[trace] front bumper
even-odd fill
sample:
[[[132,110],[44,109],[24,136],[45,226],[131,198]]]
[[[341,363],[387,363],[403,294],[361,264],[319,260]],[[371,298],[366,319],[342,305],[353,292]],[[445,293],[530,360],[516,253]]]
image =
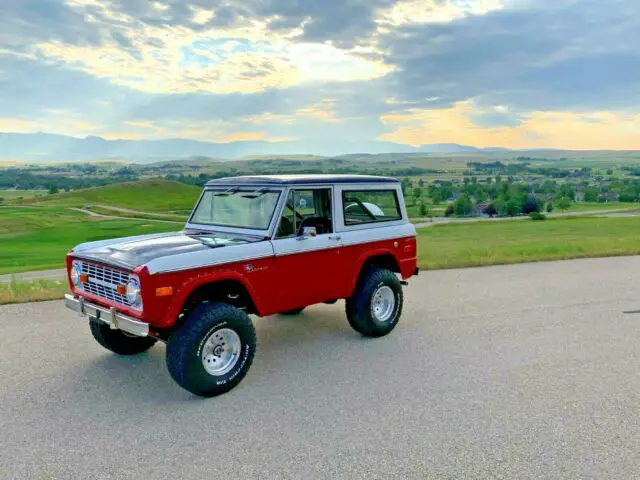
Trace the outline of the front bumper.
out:
[[[82,316],[88,316],[91,320],[100,322],[109,325],[111,329],[117,329],[130,334],[142,337],[149,336],[149,324],[142,322],[118,312],[115,308],[107,308],[88,302],[83,298],[69,294],[65,294],[65,306],[70,309],[77,312]]]

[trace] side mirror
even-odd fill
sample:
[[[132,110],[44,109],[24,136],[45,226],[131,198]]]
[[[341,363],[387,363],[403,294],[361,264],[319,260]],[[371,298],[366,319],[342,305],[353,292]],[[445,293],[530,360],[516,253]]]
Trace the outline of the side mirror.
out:
[[[298,240],[303,240],[309,238],[318,236],[317,235],[317,231],[315,227],[310,227],[306,226],[304,227],[303,227],[301,232],[299,236],[298,235]]]

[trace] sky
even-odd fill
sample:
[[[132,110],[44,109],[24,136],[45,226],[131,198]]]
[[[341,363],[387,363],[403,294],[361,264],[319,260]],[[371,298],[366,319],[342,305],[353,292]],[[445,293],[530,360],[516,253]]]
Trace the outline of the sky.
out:
[[[110,139],[186,138],[214,142],[257,140],[276,142],[386,141],[413,146],[438,143],[455,143],[485,147],[590,149],[640,149],[640,0],[67,0],[0,0],[0,132],[48,132],[83,137],[95,135]]]

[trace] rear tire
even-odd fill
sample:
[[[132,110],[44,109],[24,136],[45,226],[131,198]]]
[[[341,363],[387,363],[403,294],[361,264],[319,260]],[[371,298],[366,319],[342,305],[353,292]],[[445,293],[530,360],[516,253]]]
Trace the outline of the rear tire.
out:
[[[166,361],[170,375],[181,387],[196,395],[204,397],[213,397],[230,391],[245,377],[252,363],[256,349],[256,334],[252,322],[244,311],[225,303],[213,302],[200,304],[186,316],[184,323],[179,329],[172,333],[168,340]]]
[[[101,346],[115,353],[122,355],[133,355],[141,353],[152,347],[158,340],[151,337],[143,337],[128,335],[120,330],[113,330],[108,325],[94,321],[89,321],[92,335]]]
[[[396,326],[401,316],[403,304],[403,295],[402,286],[394,273],[388,269],[376,268],[371,268],[363,276],[356,287],[354,294],[346,300],[346,313],[349,323],[354,330],[368,337],[379,337],[389,334]]]

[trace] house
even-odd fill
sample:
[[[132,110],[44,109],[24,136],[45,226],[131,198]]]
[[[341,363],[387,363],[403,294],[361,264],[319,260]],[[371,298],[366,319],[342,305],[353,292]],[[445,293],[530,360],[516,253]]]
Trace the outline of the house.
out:
[[[461,194],[462,193],[456,192],[450,197],[445,201],[450,202],[454,202],[460,198]]]
[[[601,193],[598,198],[599,201],[604,202],[615,202],[619,200],[620,194],[616,192],[607,192],[605,193]]]
[[[489,218],[489,214],[488,216],[484,211],[490,204],[491,202],[487,201],[476,204],[475,207],[474,205],[471,215],[474,217],[480,217]]]

